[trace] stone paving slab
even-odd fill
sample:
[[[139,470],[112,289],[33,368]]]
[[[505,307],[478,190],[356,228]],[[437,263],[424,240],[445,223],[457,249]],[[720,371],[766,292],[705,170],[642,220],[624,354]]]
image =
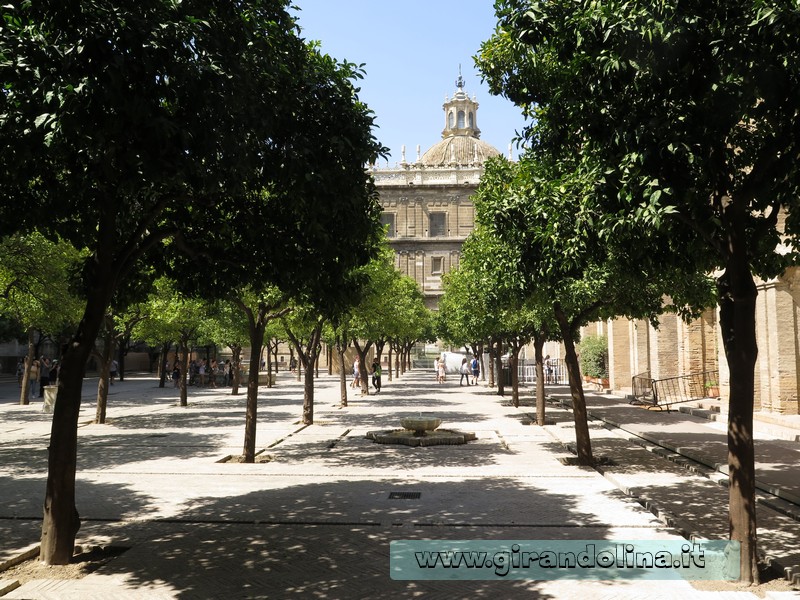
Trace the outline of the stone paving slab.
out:
[[[626,420],[625,415],[631,410],[619,404],[613,405],[614,399],[592,397],[592,402],[602,402],[604,410],[590,409],[590,414],[622,428],[611,430],[604,428],[600,420],[590,424],[593,451],[595,455],[611,459],[615,464],[599,468],[608,479],[686,535],[707,539],[726,539],[728,528],[728,493],[724,477],[714,469],[698,467],[688,470],[678,461],[664,460],[662,449],[633,446],[627,441],[627,432],[656,429],[644,420],[651,415],[654,421],[663,422],[666,415],[646,411]],[[757,506],[759,546],[764,556],[789,576],[800,580],[800,522],[773,509],[770,499],[761,497]],[[674,448],[691,457],[704,453],[714,454],[724,432],[713,426],[706,431],[702,429],[703,422],[691,417],[686,426],[688,436],[708,436],[708,446],[694,445],[689,449],[681,442],[680,423],[670,424],[664,435]],[[570,412],[550,406],[548,417],[556,419],[556,424],[545,428],[562,443],[574,446],[575,434]],[[798,471],[790,471],[782,476],[772,476],[772,482],[786,482],[787,487],[794,485],[793,477]],[[776,444],[780,449],[785,442],[762,437],[756,445]],[[759,473],[769,472],[769,466],[761,463]],[[760,451],[762,457],[776,450]],[[654,440],[660,437],[657,433],[650,436]],[[611,406],[619,406],[618,412],[614,410]],[[713,462],[706,456],[706,464]]]
[[[648,598],[664,600],[707,597],[684,582],[658,582],[657,586],[638,582],[552,581],[396,581],[387,577],[389,540],[396,539],[554,539],[564,536],[564,531],[558,528],[518,529],[511,530],[500,527],[467,528],[439,527],[366,527],[355,525],[312,525],[174,524],[165,525],[153,524],[131,526],[132,549],[78,582],[64,583],[49,581],[31,582],[10,593],[7,598],[67,599],[108,597],[111,589],[115,598],[337,598],[414,597],[437,598]],[[581,530],[581,534],[593,540],[608,533],[620,539],[638,535],[638,531],[619,527],[610,532],[602,528]],[[709,593],[712,598],[753,598],[752,594],[724,595]]]
[[[433,384],[426,374],[410,373],[398,382],[385,382],[382,394],[353,398],[349,408],[338,408],[338,379],[325,376],[317,381],[316,424],[304,428],[300,425],[302,386],[279,378],[276,388],[260,390],[258,448],[274,458],[268,463],[251,465],[216,462],[227,455],[240,453],[244,421],[244,398],[227,395],[224,390],[190,390],[190,407],[175,407],[176,391],[158,389],[152,380],[131,380],[115,386],[107,426],[85,425],[79,431],[78,507],[85,522],[77,542],[125,545],[131,549],[81,580],[62,582],[47,580],[33,581],[4,596],[10,598],[370,598],[378,596],[441,598],[468,597],[545,598],[754,598],[750,593],[700,592],[684,582],[420,582],[392,581],[388,573],[388,542],[393,539],[677,539],[676,533],[593,469],[561,464],[567,452],[545,429],[522,424],[526,412],[509,406],[485,388]],[[31,430],[43,437],[47,422],[33,413],[0,403],[0,457],[0,494],[9,494],[10,502],[0,502],[0,538],[18,548],[37,539],[46,465],[36,453],[40,440],[29,444]],[[478,441],[462,446],[415,448],[377,445],[363,437],[366,431],[398,427],[400,417],[422,412],[441,413],[447,426],[477,433]],[[625,456],[622,446],[598,431],[598,442]],[[390,500],[391,492],[419,491],[417,500]],[[90,419],[94,413],[91,400],[81,410]],[[665,474],[665,482],[677,485],[679,474]],[[12,511],[25,511],[27,519],[11,519]]]
[[[602,419],[632,433],[648,438],[710,466],[718,467],[722,472],[727,472],[727,450],[726,425],[709,421],[703,418],[674,411],[669,413],[650,410],[628,404],[625,400],[611,395],[590,394],[586,398],[592,417]],[[795,470],[800,464],[800,443],[774,437],[763,431],[756,422],[755,445],[756,463],[756,477],[761,485],[780,489],[795,502],[800,503],[800,473]],[[797,422],[788,419],[787,424]]]

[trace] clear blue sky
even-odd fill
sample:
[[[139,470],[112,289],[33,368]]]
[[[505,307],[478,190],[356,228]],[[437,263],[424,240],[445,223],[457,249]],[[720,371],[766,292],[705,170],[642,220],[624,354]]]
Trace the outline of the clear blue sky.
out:
[[[480,44],[491,36],[496,24],[492,0],[406,0],[402,2],[379,0],[295,0],[299,25],[306,40],[320,40],[322,51],[338,59],[365,65],[366,76],[360,83],[360,97],[375,112],[378,129],[374,132],[379,141],[391,151],[390,165],[400,160],[402,144],[406,146],[406,160],[412,163],[416,157],[416,145],[420,144],[423,153],[440,139],[444,123],[443,103],[446,96],[453,97],[460,63],[466,92],[478,101],[477,125],[481,130],[481,138],[506,155],[516,131],[521,130],[525,123],[520,110],[504,98],[491,96],[474,66],[473,56],[479,53]],[[515,144],[512,156],[519,155]]]

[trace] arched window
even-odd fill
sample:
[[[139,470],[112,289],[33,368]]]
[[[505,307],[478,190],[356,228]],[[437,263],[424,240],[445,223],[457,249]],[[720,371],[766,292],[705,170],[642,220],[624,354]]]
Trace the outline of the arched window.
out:
[[[474,128],[474,114],[471,112],[470,111],[468,119],[470,128]]]
[[[465,128],[465,115],[464,111],[458,111],[457,118],[457,127],[461,129]]]
[[[452,111],[451,111],[448,116],[448,128],[451,129],[453,128],[454,124],[454,115]]]

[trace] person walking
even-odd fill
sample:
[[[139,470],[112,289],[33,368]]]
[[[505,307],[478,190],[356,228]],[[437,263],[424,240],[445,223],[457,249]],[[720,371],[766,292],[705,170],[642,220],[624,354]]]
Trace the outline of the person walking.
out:
[[[172,377],[173,383],[175,388],[179,388],[180,376],[181,375],[180,368],[178,361],[176,360],[173,367],[172,373]]]
[[[463,357],[460,368],[460,380],[459,385],[462,386],[465,378],[468,386],[470,383],[470,370],[467,357]]]
[[[29,398],[38,398],[39,390],[39,360],[34,360],[30,368],[29,373]]]
[[[478,385],[478,378],[480,370],[480,367],[477,355],[474,355],[470,364],[472,373],[472,382],[474,385]]]
[[[206,376],[207,366],[206,359],[201,359],[198,370],[199,384],[200,387],[205,387],[206,383]]]
[[[116,360],[112,360],[110,368],[110,385],[114,385],[114,381],[117,376],[118,370],[118,363]]]
[[[381,378],[382,372],[380,364],[377,358],[372,362],[372,383],[377,393],[379,393],[381,389]]]
[[[48,358],[42,355],[40,362],[40,367],[39,378],[40,382],[39,389],[39,398],[44,398],[44,387],[50,385],[50,380],[51,364]]]
[[[358,357],[355,357],[353,364],[353,379],[351,387],[355,388],[360,387],[360,361]]]

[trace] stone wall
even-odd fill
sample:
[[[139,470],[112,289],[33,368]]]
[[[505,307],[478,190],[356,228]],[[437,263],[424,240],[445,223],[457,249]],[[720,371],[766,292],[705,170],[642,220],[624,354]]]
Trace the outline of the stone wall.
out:
[[[699,319],[686,323],[673,314],[662,315],[657,330],[646,322],[616,319],[604,324],[609,340],[610,384],[613,389],[622,393],[631,393],[631,376],[649,371],[652,378],[663,378],[715,370],[719,372],[722,409],[726,410],[730,378],[719,328],[717,308],[705,310]],[[800,282],[800,268],[792,268],[775,280],[759,283],[756,313],[756,328],[758,355],[755,371],[754,406],[756,411],[793,415],[800,414]],[[594,324],[582,330],[588,334],[602,331],[602,327]]]
[[[442,276],[459,265],[461,248],[465,239],[474,229],[474,204],[470,198],[477,188],[477,179],[474,184],[448,185],[437,184],[423,185],[379,185],[380,201],[385,215],[392,215],[394,224],[394,235],[389,238],[390,245],[395,252],[395,265],[401,272],[415,280],[422,291],[427,307],[435,309],[438,305],[438,299],[442,293]],[[439,214],[442,226],[441,230],[431,230],[432,214]]]

